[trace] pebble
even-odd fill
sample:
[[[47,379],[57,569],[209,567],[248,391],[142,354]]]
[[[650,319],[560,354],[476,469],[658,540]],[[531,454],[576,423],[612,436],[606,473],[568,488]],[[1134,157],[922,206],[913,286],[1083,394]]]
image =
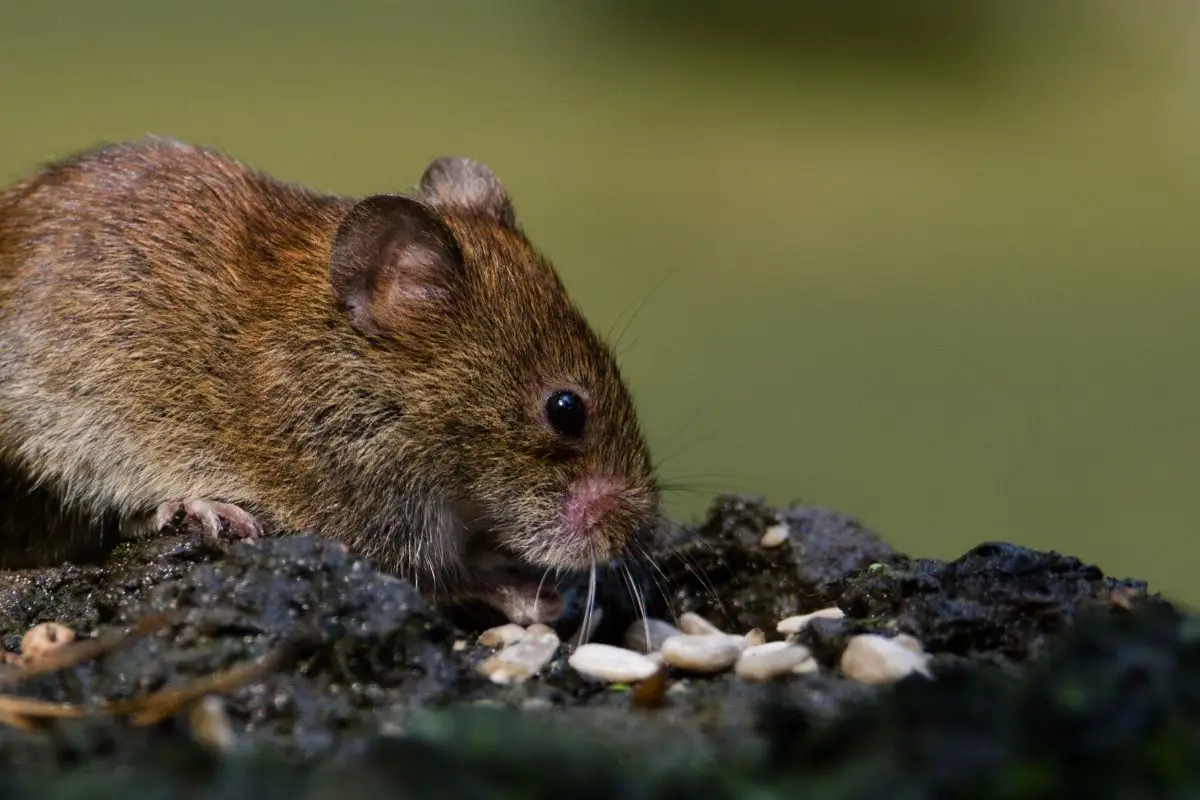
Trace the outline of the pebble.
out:
[[[789,527],[783,524],[778,524],[767,528],[760,540],[760,546],[764,548],[775,548],[783,544],[788,540],[789,534]]]
[[[523,627],[516,624],[510,623],[483,631],[478,638],[478,643],[486,647],[496,648],[503,647],[513,644],[525,638],[529,632]]]
[[[788,617],[780,621],[776,628],[777,632],[784,634],[795,634],[801,631],[815,618],[839,619],[845,616],[844,612],[836,606],[818,610],[807,614]]]
[[[932,679],[927,662],[927,656],[922,653],[917,653],[890,638],[875,634],[860,634],[850,639],[841,657],[840,666],[846,677],[864,684],[877,685],[898,681],[915,672]]]
[[[544,635],[550,633],[556,633],[553,628],[543,623],[534,623],[525,628],[526,633],[533,635]]]
[[[75,642],[76,634],[70,627],[58,622],[44,622],[34,626],[27,631],[22,638],[20,645],[20,650],[23,658],[29,661],[36,661],[57,649]]]
[[[609,682],[629,683],[644,680],[654,675],[659,669],[659,664],[647,656],[628,649],[597,643],[589,643],[577,647],[568,659],[568,664],[578,672],[586,676]]]
[[[713,673],[723,671],[733,666],[747,646],[744,638],[722,633],[712,634],[690,635],[684,634],[668,638],[663,644],[661,651],[663,659],[667,664],[693,672],[704,673]]]
[[[497,684],[521,683],[530,678],[552,660],[561,642],[555,633],[528,636],[508,646],[481,662],[479,670]]]
[[[700,615],[693,612],[686,612],[678,618],[678,628],[682,633],[690,635],[700,635],[723,634],[721,630],[712,623]]]
[[[748,646],[752,647],[762,645],[767,643],[766,634],[761,629],[755,628],[745,634],[745,639]]]
[[[639,619],[635,620],[626,631],[622,643],[625,648],[641,653],[652,653],[661,649],[663,641],[672,636],[678,635],[682,632],[669,622],[655,618],[646,618],[645,620]],[[649,643],[646,642],[646,633],[648,627],[650,636]]]
[[[771,642],[749,647],[742,652],[735,665],[735,671],[740,677],[753,682],[765,681],[792,671],[806,660],[812,660],[811,653],[806,647],[785,642]]]

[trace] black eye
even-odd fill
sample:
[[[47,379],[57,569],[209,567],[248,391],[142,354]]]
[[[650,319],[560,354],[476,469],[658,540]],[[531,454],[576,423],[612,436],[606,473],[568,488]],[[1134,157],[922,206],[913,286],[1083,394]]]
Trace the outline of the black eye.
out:
[[[545,410],[547,419],[552,428],[560,435],[571,438],[578,438],[582,436],[587,419],[587,410],[583,398],[576,393],[571,391],[562,390],[552,393],[546,402]]]

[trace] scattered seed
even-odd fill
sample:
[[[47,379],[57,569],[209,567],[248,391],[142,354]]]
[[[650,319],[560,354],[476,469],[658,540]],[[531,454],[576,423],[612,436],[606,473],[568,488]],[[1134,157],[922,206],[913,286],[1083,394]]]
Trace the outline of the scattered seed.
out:
[[[759,646],[767,643],[766,634],[761,629],[755,628],[745,634],[745,641],[749,647]]]
[[[655,618],[636,619],[626,631],[622,644],[626,648],[641,653],[648,653],[660,650],[663,641],[671,636],[678,635],[682,632],[673,625],[663,620]],[[648,628],[650,636],[649,644],[646,641],[646,634]]]
[[[890,683],[900,680],[915,672],[932,679],[927,662],[927,656],[915,652],[887,637],[875,634],[861,634],[850,639],[840,661],[841,668],[846,677],[862,683],[874,685]]]
[[[466,650],[469,645],[468,641],[464,639],[456,639],[452,644],[452,650],[455,652],[461,652]]]
[[[735,665],[735,671],[740,677],[753,682],[766,681],[789,672],[806,660],[811,660],[811,653],[806,647],[785,642],[770,642],[747,648],[742,652]]]
[[[702,635],[723,634],[724,632],[708,620],[698,614],[691,612],[686,612],[678,618],[678,628],[682,633],[690,635]]]
[[[1131,610],[1135,602],[1144,596],[1144,592],[1130,587],[1114,587],[1109,593],[1109,604],[1125,610]]]
[[[551,633],[555,633],[557,635],[553,628],[543,623],[533,623],[525,628],[525,632],[531,635],[543,635]]]
[[[793,674],[809,674],[819,672],[820,666],[816,659],[810,656],[791,669]]]
[[[527,636],[527,630],[519,625],[511,623],[491,628],[481,633],[477,640],[480,645],[493,648],[505,647],[522,640]]]
[[[629,683],[644,680],[655,674],[659,669],[659,664],[647,656],[628,649],[597,643],[589,643],[577,647],[568,659],[568,663],[573,669],[586,676],[613,683]]]
[[[895,643],[917,654],[924,654],[923,646],[917,638],[908,634],[898,634],[892,639]]]
[[[67,626],[57,622],[46,622],[35,625],[26,632],[21,641],[20,647],[23,658],[27,661],[35,661],[54,651],[73,642],[76,637],[75,632]]]
[[[733,666],[746,647],[745,638],[722,633],[715,634],[691,635],[684,634],[668,638],[663,644],[661,651],[663,660],[670,665],[698,673],[714,673],[723,671]]]
[[[552,660],[561,642],[555,633],[533,636],[528,636],[506,647],[480,663],[479,670],[497,684],[508,684],[524,682],[534,675]]]
[[[764,548],[775,548],[783,544],[788,540],[789,534],[789,527],[780,523],[767,528],[760,540],[760,546]]]
[[[777,632],[784,634],[795,634],[807,627],[812,620],[818,618],[839,619],[845,616],[844,612],[839,608],[835,606],[819,610],[806,614],[788,617],[780,621],[776,628]]]
[[[194,739],[209,750],[219,753],[227,753],[233,750],[235,743],[235,735],[226,711],[224,699],[217,695],[208,695],[193,703],[187,710],[188,725]]]
[[[14,684],[38,675],[53,672],[82,663],[104,653],[128,646],[137,641],[181,620],[185,614],[180,608],[169,611],[154,613],[142,618],[126,631],[112,631],[56,648],[32,663],[23,660],[21,669],[5,670],[0,673],[0,687]]]

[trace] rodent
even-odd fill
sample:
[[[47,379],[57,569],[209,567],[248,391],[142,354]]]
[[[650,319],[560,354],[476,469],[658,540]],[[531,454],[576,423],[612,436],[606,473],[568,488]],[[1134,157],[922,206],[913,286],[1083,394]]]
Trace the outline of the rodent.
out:
[[[553,593],[540,612],[537,583],[550,571],[584,569],[644,545],[660,517],[660,489],[633,402],[610,346],[589,326],[550,262],[523,233],[508,193],[492,171],[472,159],[444,157],[431,162],[413,192],[355,197],[327,194],[273,177],[214,149],[165,138],[151,137],[87,150],[45,166],[0,194],[0,465],[10,488],[4,499],[0,557],[7,568],[64,556],[95,542],[100,527],[121,539],[152,535],[173,518],[194,517],[208,534],[318,531],[437,596],[484,598],[517,622],[554,618]]]

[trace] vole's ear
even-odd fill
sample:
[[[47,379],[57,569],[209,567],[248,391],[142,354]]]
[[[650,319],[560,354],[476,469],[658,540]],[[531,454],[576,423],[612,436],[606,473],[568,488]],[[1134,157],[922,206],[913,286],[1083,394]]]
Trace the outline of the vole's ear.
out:
[[[398,329],[407,317],[416,312],[453,303],[462,286],[465,275],[463,258],[454,236],[430,208],[410,197],[398,195],[374,195],[359,201],[344,218],[336,233],[331,252],[331,280],[334,293],[348,314],[352,325],[361,332],[372,333]]]
[[[433,161],[426,169],[420,182],[419,194],[422,200],[437,208],[468,215],[485,215],[508,227],[516,227],[515,212],[510,198],[497,177],[487,166],[469,159],[456,157],[442,157]]]

